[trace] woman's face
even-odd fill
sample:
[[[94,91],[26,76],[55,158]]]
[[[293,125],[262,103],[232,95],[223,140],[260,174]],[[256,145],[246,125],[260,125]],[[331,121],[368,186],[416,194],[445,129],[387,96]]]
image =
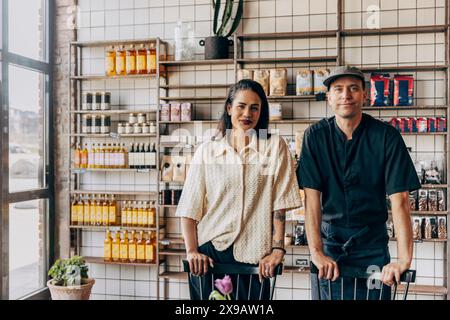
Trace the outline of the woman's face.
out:
[[[231,117],[232,126],[234,130],[238,130],[247,131],[255,128],[258,122],[261,112],[261,101],[259,97],[256,93],[251,90],[239,90],[236,94],[232,103],[227,108],[228,113]]]

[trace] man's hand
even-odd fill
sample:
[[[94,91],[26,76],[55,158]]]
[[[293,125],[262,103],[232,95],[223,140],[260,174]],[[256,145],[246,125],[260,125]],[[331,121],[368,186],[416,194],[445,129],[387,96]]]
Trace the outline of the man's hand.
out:
[[[266,256],[262,259],[260,260],[259,265],[259,278],[260,282],[262,282],[264,277],[265,278],[269,278],[274,277],[275,273],[275,267],[282,262],[284,256],[284,252],[280,250],[275,249],[272,253]]]
[[[214,267],[213,262],[213,260],[207,256],[198,252],[199,251],[194,251],[196,252],[188,252],[187,255],[187,260],[189,263],[190,270],[191,274],[198,276],[202,276],[208,272],[208,266]]]
[[[396,283],[400,283],[400,277],[402,273],[409,269],[410,265],[408,264],[410,263],[398,261],[400,262],[394,262],[387,265],[383,267],[380,279],[383,283],[389,286],[392,286],[396,281]]]
[[[314,264],[318,269],[319,273],[318,275],[319,279],[325,278],[325,279],[334,281],[338,279],[339,275],[339,271],[337,263],[334,260],[327,256],[322,253],[311,254],[311,259]]]

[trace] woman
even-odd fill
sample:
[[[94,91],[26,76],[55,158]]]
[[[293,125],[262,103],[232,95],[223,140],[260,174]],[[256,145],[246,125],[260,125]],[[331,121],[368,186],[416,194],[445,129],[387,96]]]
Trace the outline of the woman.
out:
[[[185,241],[187,256],[192,274],[200,276],[205,274],[214,263],[250,264],[259,267],[259,279],[274,277],[274,268],[283,261],[284,253],[285,210],[301,206],[299,188],[295,176],[293,160],[283,139],[278,136],[267,134],[269,123],[268,103],[263,89],[259,83],[249,80],[241,80],[230,88],[219,127],[220,138],[201,144],[193,157],[178,207],[177,216],[181,217],[182,230]],[[250,298],[259,298],[259,281],[253,281]],[[263,298],[267,299],[269,290],[265,290]],[[191,290],[194,299],[198,298],[195,293]],[[191,285],[198,285],[198,281],[193,281]],[[211,282],[206,287],[211,288]]]

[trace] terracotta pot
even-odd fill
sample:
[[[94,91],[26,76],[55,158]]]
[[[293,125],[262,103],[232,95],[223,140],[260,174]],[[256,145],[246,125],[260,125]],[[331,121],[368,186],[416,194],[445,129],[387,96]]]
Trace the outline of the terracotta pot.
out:
[[[95,283],[95,280],[90,278],[83,280],[84,284],[77,286],[57,286],[52,284],[53,280],[48,280],[47,285],[50,291],[52,300],[89,300],[92,288]]]

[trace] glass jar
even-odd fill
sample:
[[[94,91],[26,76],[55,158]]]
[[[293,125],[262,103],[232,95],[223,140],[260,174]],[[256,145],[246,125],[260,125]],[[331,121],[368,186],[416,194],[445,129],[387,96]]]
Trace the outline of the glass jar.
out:
[[[119,134],[124,134],[125,132],[125,128],[122,123],[118,123],[117,132]]]
[[[85,134],[90,134],[92,131],[92,120],[91,115],[87,114],[82,116],[82,133]]]
[[[92,126],[91,133],[96,134],[100,133],[101,127],[101,117],[96,115],[92,115]]]
[[[128,134],[132,134],[133,132],[133,126],[128,123],[126,123],[125,126],[125,133]]]
[[[133,125],[138,122],[136,114],[132,113],[130,113],[129,116],[128,121],[130,125]]]
[[[143,123],[142,125],[141,123],[142,129],[142,133],[145,134],[149,134],[150,130],[149,126],[145,123]]]
[[[92,110],[100,110],[101,106],[102,94],[101,92],[97,92],[93,95]]]
[[[101,115],[101,121],[100,132],[103,134],[111,133],[110,132],[111,123],[110,116],[105,115]]]
[[[136,123],[133,126],[133,133],[136,134],[141,134],[142,132],[142,126],[140,124]]]
[[[101,110],[110,110],[111,94],[112,93],[106,92],[102,92],[101,95],[101,104],[100,106]]]
[[[91,92],[84,92],[82,96],[82,110],[92,110],[92,103],[93,97]]]
[[[142,113],[139,113],[137,117],[137,121],[139,124],[143,124],[146,123],[146,115]]]
[[[156,132],[156,126],[154,122],[150,122],[149,129],[149,133],[151,134],[155,134]]]

